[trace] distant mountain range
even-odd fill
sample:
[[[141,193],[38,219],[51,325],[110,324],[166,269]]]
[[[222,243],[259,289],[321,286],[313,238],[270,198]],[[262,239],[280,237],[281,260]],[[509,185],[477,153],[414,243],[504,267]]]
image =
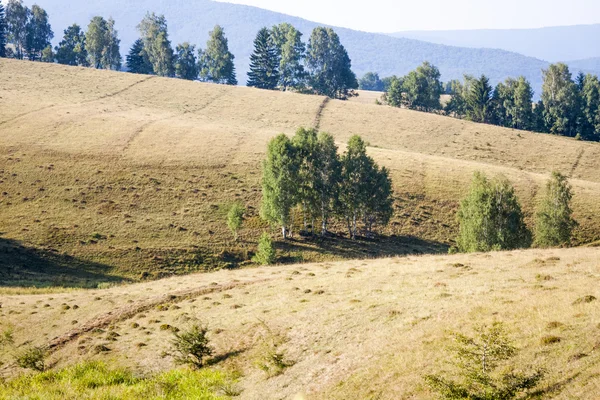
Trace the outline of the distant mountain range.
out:
[[[550,27],[537,29],[485,30],[422,31],[411,31],[392,33],[391,36],[421,40],[446,45],[476,48],[495,48],[514,52],[551,62],[576,60],[600,57],[600,23],[599,24],[585,25]]]
[[[124,57],[137,37],[136,26],[148,10],[166,16],[173,46],[184,41],[204,47],[210,30],[217,24],[223,26],[229,39],[230,49],[235,56],[238,81],[245,83],[254,37],[260,28],[286,22],[291,23],[304,33],[304,40],[308,41],[311,30],[320,24],[299,18],[248,6],[204,0],[126,0],[96,0],[92,2],[75,2],[67,0],[39,0],[38,3],[48,11],[55,34],[56,44],[62,37],[62,31],[68,26],[76,22],[85,27],[93,16],[98,15],[114,17],[121,39],[121,52]],[[475,75],[486,74],[495,84],[509,76],[525,75],[531,82],[536,92],[540,92],[542,80],[541,69],[547,67],[548,63],[542,60],[503,50],[447,46],[406,38],[397,38],[384,34],[370,33],[335,27],[352,60],[353,69],[359,77],[369,71],[378,72],[380,76],[403,75],[427,60],[439,67],[444,80],[460,78],[466,73]]]

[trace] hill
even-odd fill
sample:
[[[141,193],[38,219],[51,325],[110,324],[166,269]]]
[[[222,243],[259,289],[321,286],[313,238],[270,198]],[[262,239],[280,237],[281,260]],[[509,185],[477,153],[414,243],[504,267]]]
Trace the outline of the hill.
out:
[[[579,60],[570,61],[568,62],[569,66],[576,70],[582,70],[595,71],[600,70],[600,57],[594,57],[596,58],[591,58]]]
[[[426,41],[446,45],[477,48],[494,48],[519,53],[531,57],[552,62],[565,61],[600,57],[600,47],[597,39],[600,35],[600,23],[590,25],[562,26],[535,29],[516,29],[504,30],[500,29],[476,30],[430,31],[413,31],[397,32],[390,35],[394,37],[400,37]]]
[[[598,398],[600,391],[597,378],[600,371],[598,327],[600,274],[598,268],[598,249],[536,250],[483,254],[394,258],[378,260],[280,266],[186,276],[146,283],[95,290],[23,294],[3,292],[0,325],[5,329],[12,326],[15,344],[49,345],[53,354],[46,361],[56,369],[82,361],[97,360],[134,369],[138,376],[174,368],[170,345],[173,329],[184,329],[197,318],[210,326],[209,338],[216,351],[206,370],[226,373],[234,381],[221,387],[218,394],[237,394],[239,399],[291,399],[300,392],[310,399],[437,399],[424,384],[423,375],[456,370],[450,362],[451,331],[474,336],[481,325],[502,321],[520,351],[514,362],[519,369],[542,368],[546,373],[535,398],[571,399]],[[98,375],[84,376],[77,372],[71,379],[81,380],[79,396],[58,391],[54,379],[37,380],[47,399],[83,399],[82,391],[95,392],[98,398],[107,398],[114,388],[128,383],[118,375],[106,389],[97,385]],[[279,353],[284,367],[271,377],[261,369],[272,350]],[[16,389],[0,391],[0,399],[23,398],[37,392],[28,384]],[[179,382],[176,378],[160,387],[167,393]],[[0,371],[8,377],[18,370],[9,364]]]
[[[176,0],[167,2],[158,0],[134,0],[125,2],[114,0],[75,3],[62,0],[44,0],[43,5],[49,14],[56,34],[55,42],[59,41],[65,28],[75,22],[86,27],[91,17],[97,15],[112,16],[116,21],[116,26],[122,39],[121,51],[124,56],[137,37],[136,26],[148,10],[166,15],[173,45],[186,41],[204,47],[210,31],[216,23],[223,26],[229,39],[230,49],[236,57],[236,65],[239,83],[246,83],[250,55],[253,49],[253,39],[260,28],[286,22],[291,23],[303,33],[306,42],[313,28],[322,24],[253,7],[205,0],[190,1]],[[353,69],[359,77],[370,71],[377,72],[382,76],[403,75],[427,60],[439,67],[444,80],[463,77],[465,73],[476,75],[486,74],[494,84],[510,76],[524,75],[531,81],[537,94],[541,92],[541,69],[547,67],[546,62],[519,54],[500,50],[453,47],[379,34],[336,28],[339,35],[353,62]]]
[[[260,166],[268,139],[281,132],[293,134],[299,126],[314,127],[331,133],[342,148],[352,134],[359,134],[370,143],[369,154],[391,170],[395,192],[395,213],[379,241],[351,241],[341,238],[322,241],[298,239],[277,245],[281,262],[318,261],[446,252],[457,232],[455,213],[460,198],[466,193],[473,171],[480,170],[492,175],[503,173],[514,183],[529,223],[549,172],[556,169],[570,176],[575,190],[576,245],[600,240],[600,195],[599,144],[472,123],[431,114],[355,102],[331,101],[322,97],[218,85],[49,64],[0,60],[0,264],[0,286],[96,286],[100,283],[154,278],[208,269],[248,265],[259,234],[268,228],[258,216],[260,197]],[[225,224],[227,207],[236,200],[250,209],[239,243],[234,241]],[[344,226],[334,228],[342,235]]]

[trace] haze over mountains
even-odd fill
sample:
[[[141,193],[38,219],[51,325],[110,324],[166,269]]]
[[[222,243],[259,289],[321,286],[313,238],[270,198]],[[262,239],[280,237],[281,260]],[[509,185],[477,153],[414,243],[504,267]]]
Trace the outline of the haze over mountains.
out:
[[[41,4],[49,13],[55,33],[55,42],[59,41],[65,28],[75,22],[85,27],[93,15],[113,16],[122,41],[121,52],[123,57],[138,36],[136,26],[147,11],[153,11],[166,16],[173,46],[186,40],[201,47],[205,45],[209,32],[217,23],[224,27],[229,41],[230,49],[236,57],[236,67],[240,83],[245,83],[253,41],[257,31],[264,26],[270,26],[283,22],[291,23],[304,33],[304,40],[307,41],[312,29],[320,24],[299,18],[254,7],[204,0],[192,1],[174,0],[167,2],[159,0],[131,0],[126,2],[115,0],[100,0],[93,2],[70,2],[63,0],[44,0]],[[388,35],[363,32],[342,28],[336,29],[352,60],[353,68],[358,77],[370,71],[378,72],[381,76],[404,75],[426,60],[438,66],[444,80],[460,78],[466,73],[475,75],[486,74],[494,84],[510,76],[525,75],[530,81],[537,94],[541,93],[542,69],[549,65],[546,61],[503,50],[449,46],[404,38],[396,38]],[[598,73],[597,64],[583,63],[586,72]]]
[[[600,23],[599,24],[585,25],[550,27],[537,29],[475,30],[429,31],[409,31],[392,33],[391,36],[421,40],[439,44],[475,48],[495,48],[519,53],[528,56],[551,62],[581,60],[600,57]]]

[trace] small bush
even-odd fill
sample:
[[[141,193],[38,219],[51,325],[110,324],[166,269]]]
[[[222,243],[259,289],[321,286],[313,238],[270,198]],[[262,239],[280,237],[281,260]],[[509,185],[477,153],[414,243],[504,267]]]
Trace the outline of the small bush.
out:
[[[253,259],[253,261],[259,264],[264,265],[270,265],[274,263],[276,259],[276,253],[272,241],[270,237],[267,233],[263,233],[259,241],[258,248],[257,252]]]
[[[172,345],[175,352],[174,358],[177,363],[182,364],[189,365],[196,368],[201,368],[204,363],[204,359],[212,355],[213,351],[212,347],[209,346],[209,339],[207,338],[208,328],[198,323],[192,325],[189,329],[179,332],[174,332],[174,338],[172,342]]]
[[[556,344],[561,342],[561,338],[557,336],[552,335],[548,335],[541,338],[541,342],[543,345],[547,345]]]
[[[45,370],[46,349],[42,347],[36,346],[28,347],[16,354],[15,359],[16,364],[21,368],[30,369],[35,371],[42,372]]]
[[[577,225],[576,221],[572,218],[572,211],[570,205],[572,197],[572,190],[567,177],[555,171],[547,184],[545,196],[539,206],[536,214],[535,225],[535,244],[540,247],[568,246],[571,241],[572,231]]]
[[[590,303],[597,300],[598,299],[594,296],[592,295],[587,295],[583,297],[578,299],[573,302],[573,305],[584,304]]]
[[[244,220],[244,215],[246,211],[241,205],[236,203],[230,209],[227,215],[227,224],[229,228],[233,234],[236,241],[238,240],[238,232],[242,225]]]
[[[265,332],[262,337],[262,342],[258,349],[258,354],[254,362],[257,367],[266,373],[269,378],[282,374],[284,370],[292,364],[286,360],[285,354],[281,348],[285,341],[283,337],[273,332],[266,323],[261,321],[262,324],[265,329]]]

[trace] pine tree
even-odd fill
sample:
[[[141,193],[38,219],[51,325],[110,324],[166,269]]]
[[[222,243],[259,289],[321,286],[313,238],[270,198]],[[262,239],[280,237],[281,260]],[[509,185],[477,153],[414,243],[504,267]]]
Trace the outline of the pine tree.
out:
[[[29,60],[34,61],[41,60],[42,55],[42,51],[50,45],[54,35],[49,22],[49,18],[47,12],[39,6],[34,4],[31,9],[29,18],[26,27],[26,43],[25,47]]]
[[[154,75],[165,76],[169,77],[174,75],[174,53],[168,38],[168,33],[167,22],[163,14],[159,16],[154,13],[147,13],[144,18],[137,27],[139,33],[144,45],[144,51],[153,68]]]
[[[351,61],[344,46],[341,44],[338,36],[331,28],[317,27],[312,32],[309,42],[307,52],[306,63],[310,76],[310,83],[313,89],[317,94],[327,96],[331,98],[344,99],[355,94],[354,89],[358,89],[358,82],[355,75],[351,69]]]
[[[75,66],[88,66],[87,53],[85,43],[85,35],[78,24],[73,24],[65,30],[63,39],[56,48],[56,58],[58,63],[61,64]]]
[[[279,81],[279,77],[278,66],[279,62],[277,49],[272,39],[270,31],[266,28],[262,28],[258,33],[254,41],[254,50],[250,57],[250,69],[248,73],[248,79],[247,86],[271,90],[276,88]]]
[[[480,122],[485,123],[489,122],[492,109],[492,105],[491,98],[493,90],[489,83],[489,79],[483,74],[479,79],[473,79],[470,86],[471,86],[465,97],[466,102],[467,118],[475,122]]]
[[[189,80],[196,80],[199,74],[196,57],[195,46],[191,45],[187,42],[185,42],[177,46],[176,51],[176,63],[175,67],[176,75],[179,78]]]
[[[225,36],[223,28],[218,25],[209,33],[209,38],[205,51],[199,50],[199,64],[200,78],[204,81],[232,85],[237,85],[237,81],[235,73],[234,59],[234,55],[229,52],[228,45],[228,41]]]
[[[566,176],[554,171],[551,178],[547,183],[545,196],[539,206],[536,214],[535,231],[535,244],[540,247],[566,246],[570,244],[573,230],[577,223],[573,218],[570,203],[572,199],[572,189]]]
[[[126,63],[128,71],[132,73],[150,75],[154,73],[152,65],[144,49],[144,45],[142,39],[137,39],[132,46],[129,53],[126,57]]]
[[[292,143],[285,134],[280,134],[271,140],[268,145],[267,153],[267,157],[263,164],[262,190],[263,196],[261,211],[261,215],[266,221],[281,226],[283,239],[286,239],[291,225],[291,210],[297,203],[298,198],[299,172],[298,160],[295,149]]]
[[[6,21],[5,10],[3,5],[0,1],[0,58],[2,58],[6,57],[7,32],[7,26]]]
[[[485,252],[495,250],[507,250],[530,247],[531,242],[531,235],[524,222],[521,208],[513,188],[505,178],[497,178],[490,181],[481,172],[475,172],[472,182],[469,195],[461,202],[458,217],[460,225],[457,241],[458,250],[462,252]]]
[[[27,22],[31,11],[23,5],[22,0],[9,0],[6,8],[7,38],[9,43],[13,44],[15,48],[15,57],[18,59],[23,59],[25,51],[27,34]]]

